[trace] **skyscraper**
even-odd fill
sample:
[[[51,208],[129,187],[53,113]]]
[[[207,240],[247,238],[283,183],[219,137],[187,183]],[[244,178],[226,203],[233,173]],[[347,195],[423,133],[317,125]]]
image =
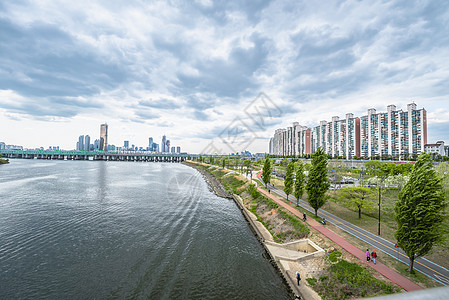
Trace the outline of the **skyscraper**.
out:
[[[89,151],[90,149],[90,136],[88,135],[85,136],[84,149],[85,151]]]
[[[105,124],[101,124],[100,131],[100,149],[98,150],[108,151],[108,126],[106,122]]]
[[[165,152],[170,152],[170,140],[166,140],[165,148]]]
[[[129,141],[124,141],[124,146],[125,150],[128,150],[129,148]]]
[[[166,137],[164,134],[162,138],[161,148],[161,152],[166,152]]]
[[[148,150],[150,151],[154,151],[152,150],[153,148],[153,138],[151,137],[149,137],[149,143]]]
[[[99,139],[96,139],[94,142],[94,148],[93,146],[94,150],[94,151],[98,151],[100,149],[99,146],[100,142]]]
[[[176,152],[179,153],[181,153],[181,147],[179,146],[176,147]]]
[[[75,149],[79,151],[84,150],[84,135],[80,135],[82,136],[79,136],[79,140],[77,145],[77,149]]]

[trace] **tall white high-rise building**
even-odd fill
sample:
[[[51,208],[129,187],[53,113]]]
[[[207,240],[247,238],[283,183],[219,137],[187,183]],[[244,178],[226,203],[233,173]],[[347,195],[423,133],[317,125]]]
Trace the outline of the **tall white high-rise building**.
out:
[[[369,109],[367,115],[361,117],[361,130],[362,156],[367,157],[386,155],[397,157],[397,156],[407,154],[419,154],[424,152],[424,145],[427,144],[427,114],[425,109],[417,109],[415,102],[407,105],[407,111],[397,110],[395,105],[388,105],[387,112],[377,113],[375,109]]]
[[[330,122],[322,121],[318,126],[311,128],[294,123],[292,127],[285,129],[277,129],[270,140],[269,147],[269,153],[282,156],[295,155],[307,155],[313,153],[320,147],[330,156],[347,158],[358,157],[389,156],[398,157],[405,154],[419,154],[424,152],[424,146],[427,142],[427,118],[425,109],[417,109],[415,103],[407,105],[407,111],[397,110],[395,105],[388,105],[387,112],[379,113],[373,108],[368,110],[366,115],[359,118],[348,112],[343,120],[335,115]]]

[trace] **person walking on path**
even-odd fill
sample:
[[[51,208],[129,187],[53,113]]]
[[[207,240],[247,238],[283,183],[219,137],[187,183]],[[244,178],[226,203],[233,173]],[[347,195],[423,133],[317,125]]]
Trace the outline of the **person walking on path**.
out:
[[[374,249],[371,254],[371,258],[372,258],[374,264],[376,264],[376,261],[377,255]]]
[[[370,253],[368,248],[366,252],[366,257],[368,263],[370,260]]]
[[[299,283],[301,279],[300,274],[299,272],[296,272],[297,284],[299,287]]]
[[[305,213],[303,213],[303,221],[307,221],[307,217]]]

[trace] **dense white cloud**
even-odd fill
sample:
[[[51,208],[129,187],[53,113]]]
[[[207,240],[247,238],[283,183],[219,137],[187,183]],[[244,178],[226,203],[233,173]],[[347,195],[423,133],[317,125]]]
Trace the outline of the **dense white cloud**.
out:
[[[180,1],[20,1],[0,4],[0,127],[9,129],[0,131],[0,140],[10,144],[20,144],[30,147],[58,145],[68,149],[73,148],[79,134],[90,134],[94,139],[99,133],[99,124],[108,121],[111,143],[122,145],[124,139],[145,147],[150,135],[158,142],[164,133],[176,144],[191,152],[199,152],[209,145],[210,140],[220,140],[220,135],[238,118],[252,129],[245,131],[252,143],[246,147],[253,151],[267,151],[267,139],[277,127],[284,127],[295,121],[312,126],[335,115],[343,117],[348,111],[361,116],[371,106],[383,112],[390,103],[402,108],[412,101],[429,112],[429,141],[449,139],[448,131],[449,91],[449,37],[449,4],[445,1],[369,1],[329,1],[316,3],[308,1],[209,1],[188,2]],[[282,115],[270,118],[261,129],[242,111],[261,91],[265,92],[282,111]]]

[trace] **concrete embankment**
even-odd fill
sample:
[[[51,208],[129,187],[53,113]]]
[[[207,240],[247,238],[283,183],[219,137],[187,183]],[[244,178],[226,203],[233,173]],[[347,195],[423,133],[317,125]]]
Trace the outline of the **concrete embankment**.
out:
[[[233,195],[233,199],[238,206],[255,234],[261,243],[269,257],[270,261],[277,271],[295,299],[322,299],[318,294],[305,284],[304,279],[300,286],[297,285],[295,276],[299,261],[324,255],[324,250],[319,247],[308,239],[304,239],[286,244],[279,244],[274,242],[271,234],[261,222],[257,221],[257,217],[245,207],[241,198],[237,195]]]
[[[256,216],[246,208],[240,196],[235,194],[229,194],[220,182],[209,172],[201,167],[197,166],[193,163],[185,163],[185,164],[194,168],[200,172],[205,178],[210,187],[218,196],[233,199],[248,223],[251,229],[262,245],[265,251],[265,255],[280,276],[293,299],[319,299],[320,297],[312,291],[302,283],[300,288],[296,284],[296,280],[289,270],[283,265],[284,261],[279,258],[279,250],[285,251],[284,246],[278,244],[278,248],[271,246],[276,245],[271,234],[268,230],[262,223],[258,221]]]

